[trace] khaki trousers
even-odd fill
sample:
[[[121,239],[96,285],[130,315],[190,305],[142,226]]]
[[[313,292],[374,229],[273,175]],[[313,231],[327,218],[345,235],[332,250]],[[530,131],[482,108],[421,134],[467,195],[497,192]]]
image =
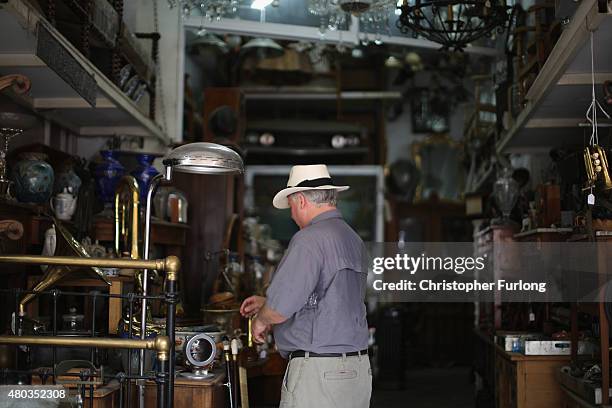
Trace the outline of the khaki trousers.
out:
[[[367,355],[359,356],[331,357],[311,357],[307,356],[290,359],[282,384],[280,408],[368,408],[370,404],[372,381],[370,362]]]

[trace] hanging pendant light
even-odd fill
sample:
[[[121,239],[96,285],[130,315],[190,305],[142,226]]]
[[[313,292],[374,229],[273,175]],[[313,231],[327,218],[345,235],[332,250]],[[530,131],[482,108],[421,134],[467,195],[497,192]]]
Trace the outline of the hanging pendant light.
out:
[[[401,12],[396,26],[404,33],[408,34],[419,35],[442,45],[443,49],[461,50],[470,43],[478,39],[491,34],[495,30],[502,32],[510,20],[512,7],[508,6],[505,0],[405,0],[398,8]]]
[[[276,58],[282,56],[284,53],[284,48],[276,42],[271,39],[267,38],[253,38],[241,47],[241,52],[245,54],[255,54],[257,58],[261,59],[270,58]]]
[[[210,33],[205,33],[204,35],[200,36],[191,43],[192,52],[196,53],[202,56],[208,56],[212,50],[213,53],[227,54],[229,50],[228,46],[225,42],[215,35]]]

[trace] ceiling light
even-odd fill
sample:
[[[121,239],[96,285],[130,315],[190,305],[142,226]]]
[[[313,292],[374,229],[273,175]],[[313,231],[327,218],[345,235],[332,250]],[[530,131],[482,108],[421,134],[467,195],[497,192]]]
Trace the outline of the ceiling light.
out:
[[[386,68],[401,68],[403,67],[403,63],[397,57],[393,56],[390,56],[386,59],[384,64]]]
[[[259,59],[280,57],[284,54],[284,50],[282,46],[270,39],[264,38],[255,38],[245,43],[241,48],[241,52],[246,53],[253,53]]]
[[[512,8],[507,5],[506,0],[447,0],[443,2],[436,0],[404,0],[399,8],[401,12],[396,24],[403,33],[420,35],[427,39],[442,45],[443,49],[461,50],[470,43],[482,37],[489,35],[492,31],[505,29],[510,19]]]
[[[252,10],[253,9],[262,10],[269,5],[272,4],[273,0],[254,0],[251,5]]]

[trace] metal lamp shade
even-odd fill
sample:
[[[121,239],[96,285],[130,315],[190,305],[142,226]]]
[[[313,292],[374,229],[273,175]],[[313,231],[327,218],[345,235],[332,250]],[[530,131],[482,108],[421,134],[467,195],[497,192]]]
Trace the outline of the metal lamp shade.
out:
[[[192,48],[198,53],[207,55],[203,50],[207,49],[211,49],[219,52],[223,54],[228,54],[229,48],[227,44],[214,34],[207,33],[193,41]]]
[[[257,57],[262,59],[267,58],[276,58],[281,56],[285,53],[283,47],[276,42],[271,39],[265,38],[254,38],[242,46],[241,51],[245,53],[253,53],[257,55]]]
[[[243,161],[239,154],[227,147],[218,144],[202,142],[188,144],[175,148],[167,154],[163,161],[164,166],[171,168],[172,171],[196,174],[227,174],[244,173],[244,167]]]

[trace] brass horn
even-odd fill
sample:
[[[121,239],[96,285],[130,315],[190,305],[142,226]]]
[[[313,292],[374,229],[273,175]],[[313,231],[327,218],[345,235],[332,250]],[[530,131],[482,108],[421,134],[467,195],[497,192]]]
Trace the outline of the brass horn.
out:
[[[115,202],[115,227],[114,242],[116,255],[120,257],[126,255],[133,259],[139,259],[138,237],[139,235],[139,196],[140,190],[137,182],[135,178],[131,176],[124,176],[119,182],[116,188],[114,200]],[[129,246],[129,252],[126,251]]]
[[[19,304],[19,310],[22,316],[25,312],[25,305],[36,297],[38,292],[41,292],[53,286],[59,281],[79,269],[72,266],[62,265],[50,265],[46,270],[41,281],[32,288],[33,293],[26,294],[21,300]],[[54,256],[61,256],[65,255],[81,257],[91,257],[85,249],[59,221],[53,218],[54,225],[57,232],[57,247]],[[94,266],[85,269],[97,278],[103,281],[110,286],[111,284],[106,278],[101,269]]]
[[[583,154],[583,156],[587,178],[587,184],[585,189],[595,188],[599,181],[600,185],[603,190],[607,190],[612,189],[612,180],[610,176],[606,152],[601,146],[597,145],[585,147]]]

